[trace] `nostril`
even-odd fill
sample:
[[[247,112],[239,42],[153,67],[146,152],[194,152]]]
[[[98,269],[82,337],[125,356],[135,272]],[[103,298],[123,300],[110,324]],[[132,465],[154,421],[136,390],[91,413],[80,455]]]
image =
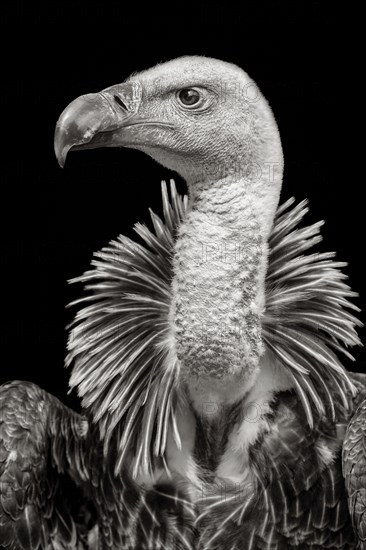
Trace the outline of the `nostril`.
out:
[[[127,111],[128,110],[127,107],[120,97],[116,95],[114,95],[114,98],[117,104],[125,110]]]

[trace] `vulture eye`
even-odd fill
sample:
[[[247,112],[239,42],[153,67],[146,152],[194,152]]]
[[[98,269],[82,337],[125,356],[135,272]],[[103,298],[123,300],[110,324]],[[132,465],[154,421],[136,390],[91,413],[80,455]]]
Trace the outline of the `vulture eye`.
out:
[[[187,89],[183,89],[178,92],[178,96],[179,100],[184,106],[189,107],[197,105],[200,101],[202,99],[200,93],[196,89],[190,88],[185,88]]]

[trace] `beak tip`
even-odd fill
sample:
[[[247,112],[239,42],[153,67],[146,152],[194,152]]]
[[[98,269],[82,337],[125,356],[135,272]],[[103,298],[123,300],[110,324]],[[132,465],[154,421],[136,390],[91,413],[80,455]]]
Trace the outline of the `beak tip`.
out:
[[[67,154],[67,150],[63,149],[64,150],[57,150],[56,148],[55,153],[58,164],[61,167],[59,168],[64,168],[66,161]]]
[[[61,169],[63,169],[65,167],[66,159],[66,155],[61,156],[63,157],[58,158],[58,163]]]
[[[56,128],[54,142],[54,150],[57,161],[60,167],[64,168],[68,152],[72,145],[67,143],[67,136],[63,133],[61,128],[57,126]]]

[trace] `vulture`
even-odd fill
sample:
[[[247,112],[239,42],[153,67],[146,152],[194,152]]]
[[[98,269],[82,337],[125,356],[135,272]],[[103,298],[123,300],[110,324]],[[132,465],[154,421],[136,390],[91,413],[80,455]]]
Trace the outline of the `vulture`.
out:
[[[136,241],[120,235],[94,257],[90,270],[72,281],[83,282],[84,289],[69,336],[66,365],[71,367],[70,386],[81,397],[82,413],[78,414],[31,382],[12,381],[0,387],[0,542],[6,550],[108,550],[209,550],[366,549],[366,376],[345,371],[341,357],[352,358],[349,348],[359,344],[357,308],[350,299],[354,296],[333,254],[312,251],[320,240],[320,223],[303,225],[308,203],[291,199],[278,206],[284,166],[280,136],[272,110],[254,82],[240,67],[215,59],[195,56],[176,59],[132,75],[120,84],[77,98],[62,112],[55,129],[55,153],[62,167],[69,151],[105,147],[125,147],[143,151],[163,166],[178,173],[187,183],[188,196],[179,196],[173,181],[162,184],[162,215],[152,212],[150,225],[135,224]]]

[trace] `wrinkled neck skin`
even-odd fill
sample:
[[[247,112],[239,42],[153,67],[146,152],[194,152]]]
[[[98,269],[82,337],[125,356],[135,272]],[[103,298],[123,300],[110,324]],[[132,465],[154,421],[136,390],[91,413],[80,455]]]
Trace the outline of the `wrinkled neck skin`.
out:
[[[282,178],[282,153],[280,147],[271,149],[272,155],[264,159],[260,170],[243,170],[212,181],[208,178],[201,181],[188,182],[190,203],[187,215],[180,228],[175,248],[172,313],[174,322],[176,352],[181,364],[181,373],[194,407],[199,414],[205,415],[220,411],[222,405],[230,405],[246,395],[254,385],[260,369],[260,360],[264,352],[261,334],[261,320],[265,303],[265,279],[268,255],[268,240],[278,202]]]

